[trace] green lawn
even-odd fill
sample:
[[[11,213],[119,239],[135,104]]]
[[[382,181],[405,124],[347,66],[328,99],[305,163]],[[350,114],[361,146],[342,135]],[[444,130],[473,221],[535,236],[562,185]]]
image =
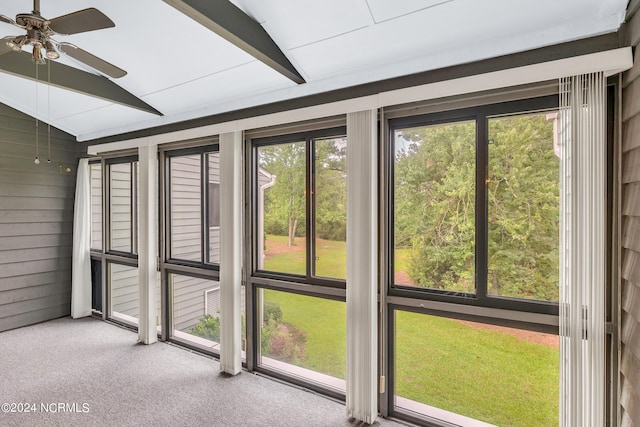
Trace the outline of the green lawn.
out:
[[[396,395],[501,426],[557,426],[558,402],[559,352],[555,348],[522,340],[502,332],[475,328],[450,319],[405,312],[396,312]],[[345,303],[281,292],[265,290],[265,300],[280,303],[284,322],[295,325],[307,334],[305,354],[298,364],[303,367],[345,379],[346,353]],[[304,270],[304,258],[297,260],[290,252],[273,256],[264,264],[271,270],[280,271],[277,266],[285,266],[290,271],[297,268]],[[336,252],[322,255],[326,259],[334,259],[337,265],[326,274],[338,277],[345,272],[339,264],[339,260],[344,260],[346,251],[344,242],[326,242]],[[406,266],[409,250],[400,253],[400,259],[396,261],[398,266]],[[268,235],[267,244],[278,239]]]
[[[403,397],[501,426],[555,426],[558,421],[559,350],[546,345],[525,341],[503,332],[479,329],[453,320],[407,312],[396,312],[396,339],[397,395]]]
[[[345,368],[346,362],[346,308],[343,302],[336,301],[270,290],[264,290],[264,300],[278,303],[282,310],[284,322],[295,325],[307,334],[306,347],[304,357],[297,365],[342,379],[346,378]]]
[[[304,238],[296,238],[294,247],[290,248],[286,248],[288,238],[285,236],[267,235],[265,244],[266,246],[264,264],[264,270],[305,275],[305,242]],[[316,276],[342,279],[346,279],[346,242],[323,240],[318,240],[316,247]]]

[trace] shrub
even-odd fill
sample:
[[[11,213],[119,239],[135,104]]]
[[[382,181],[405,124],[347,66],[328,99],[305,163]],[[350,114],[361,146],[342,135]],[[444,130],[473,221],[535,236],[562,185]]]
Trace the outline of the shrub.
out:
[[[218,342],[220,341],[220,318],[207,314],[200,319],[199,323],[190,328],[189,331],[190,334],[196,336],[213,341]]]

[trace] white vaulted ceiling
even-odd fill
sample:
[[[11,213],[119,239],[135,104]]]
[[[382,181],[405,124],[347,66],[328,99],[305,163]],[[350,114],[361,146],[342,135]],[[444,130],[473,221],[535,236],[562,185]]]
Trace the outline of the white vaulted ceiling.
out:
[[[71,42],[127,71],[127,76],[112,81],[161,112],[160,116],[68,90],[39,84],[24,78],[0,72],[0,101],[76,136],[80,141],[93,139],[375,81],[513,53],[616,31],[624,20],[626,0],[393,0],[231,0],[234,4],[262,26],[307,83],[297,84],[161,0],[41,0],[41,15],[52,18],[89,7],[97,8],[113,20],[116,27],[69,36],[57,36],[57,40]],[[0,13],[13,18],[18,13],[30,12],[33,7],[31,0],[0,0]],[[22,34],[22,29],[0,22],[0,37]],[[83,67],[67,58],[60,58],[61,62],[86,71]],[[46,71],[40,71],[41,78],[46,78]]]

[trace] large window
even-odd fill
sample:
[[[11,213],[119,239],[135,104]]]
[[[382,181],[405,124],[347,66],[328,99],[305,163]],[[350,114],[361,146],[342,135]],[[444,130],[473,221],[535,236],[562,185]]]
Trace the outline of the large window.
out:
[[[169,273],[168,278],[171,300],[172,337],[177,339],[186,341],[209,350],[219,351],[220,333],[220,317],[221,313],[220,298],[220,285],[218,281],[175,273]]]
[[[110,310],[109,317],[131,325],[137,325],[139,316],[139,295],[138,268],[134,265],[127,265],[118,263],[108,262],[108,280],[110,292]]]
[[[258,170],[254,174],[258,214],[256,228],[259,241],[257,245],[257,269],[264,272],[300,276],[315,283],[329,284],[333,282],[344,281],[346,274],[346,140],[344,136],[331,137],[319,134],[286,139],[274,139],[258,142],[257,149]]]
[[[474,425],[476,420],[503,426],[527,425],[556,426],[558,414],[559,343],[557,333],[559,278],[559,170],[557,125],[557,96],[389,120],[390,146],[387,153],[390,172],[388,177],[389,201],[387,205],[389,328],[390,379],[389,404],[391,412],[419,422],[438,420],[461,425]]]
[[[259,315],[260,333],[260,365],[283,371],[306,380],[331,387],[342,392],[346,392],[346,308],[344,302],[307,296],[267,289],[259,289],[262,298]]]
[[[423,414],[458,425],[476,425],[470,418],[498,426],[554,426],[558,423],[559,339],[558,335],[490,325],[398,310],[394,310],[392,318],[394,329],[394,372],[395,406],[406,413]]]
[[[219,272],[220,251],[220,159],[217,144],[209,140],[190,148],[164,151],[164,193],[165,197],[164,220],[166,233],[164,261],[161,268],[165,284],[166,311],[165,316],[167,327],[166,338],[209,353],[219,354],[221,316]]]
[[[219,154],[215,145],[190,149],[167,152],[168,190],[168,211],[169,239],[168,258],[173,262],[195,265],[218,264],[220,257],[220,191]]]
[[[475,200],[476,126],[475,121],[463,120],[454,122],[438,123],[421,126],[395,129],[394,136],[394,238],[394,283],[399,285],[465,293],[475,293]]]
[[[311,387],[317,387],[337,396],[345,394],[346,344],[346,314],[344,300],[346,272],[346,140],[344,127],[326,130],[252,140],[253,156],[252,187],[253,213],[254,259],[251,279],[254,287],[254,362],[259,368]]]
[[[487,180],[488,266],[487,288],[490,295],[546,301],[557,302],[559,290],[559,149],[556,136],[554,132],[557,113],[538,113],[488,119],[488,175]]]
[[[508,104],[450,113],[391,121],[393,145],[391,229],[393,236],[391,285],[395,292],[453,302],[536,311],[552,314],[557,312],[559,273],[559,169],[557,137],[554,132],[556,119],[551,100],[540,99],[540,112],[519,113],[516,105]]]
[[[109,251],[131,254],[137,254],[138,222],[138,163],[136,159],[125,158],[110,160],[108,164],[109,194]]]

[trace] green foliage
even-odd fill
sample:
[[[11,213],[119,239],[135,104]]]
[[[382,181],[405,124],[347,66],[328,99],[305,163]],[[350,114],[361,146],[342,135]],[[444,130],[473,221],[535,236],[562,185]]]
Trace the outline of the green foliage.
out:
[[[323,239],[338,241],[346,241],[346,159],[346,141],[341,139],[331,139],[327,140],[315,140],[315,157],[315,215],[316,237]]]
[[[269,301],[265,301],[263,308],[263,322],[267,323],[272,320],[279,324],[282,320],[282,311],[279,304],[275,302]]]
[[[265,301],[263,307],[263,323],[261,331],[261,350],[263,355],[287,362],[292,363],[298,363],[304,358],[305,352],[305,345],[307,338],[306,333],[296,326],[282,321],[283,315],[279,303],[272,301]]]
[[[305,234],[305,155],[306,149],[304,141],[295,143],[283,144],[261,147],[259,151],[259,164],[261,168],[276,177],[274,185],[266,189],[264,195],[265,199],[264,224],[266,233],[271,233],[289,236],[288,246],[294,245],[294,237]]]
[[[409,275],[416,285],[430,288],[463,291],[473,291],[475,231],[475,123],[464,122],[453,125],[418,128],[405,130],[399,138],[409,142],[406,148],[397,151],[395,171],[395,229],[396,247],[414,247],[409,265]]]
[[[295,244],[294,238],[306,235],[305,215],[306,211],[306,146],[304,142],[298,142],[261,147],[259,161],[262,169],[275,176],[275,184],[265,190],[264,225],[266,234],[289,236],[288,247]],[[315,229],[317,238],[346,241],[346,140],[339,139],[316,140],[314,158]]]
[[[535,115],[493,119],[489,120],[489,176],[487,181],[489,293],[503,296],[558,301],[559,163],[553,151],[553,123],[539,113]],[[408,268],[408,275],[416,285],[437,289],[474,292],[476,171],[475,128],[473,121],[453,124],[407,129],[399,133],[395,162],[395,248],[413,248]]]
[[[202,317],[196,325],[189,329],[189,334],[216,342],[220,342],[220,318],[211,315],[207,314]]]
[[[559,232],[559,161],[553,150],[553,125],[542,115],[524,117],[495,119],[490,121],[489,131],[492,142],[490,146],[489,181],[487,185],[489,206],[489,283],[491,292],[495,294],[553,301],[558,301],[559,250],[558,246]]]

